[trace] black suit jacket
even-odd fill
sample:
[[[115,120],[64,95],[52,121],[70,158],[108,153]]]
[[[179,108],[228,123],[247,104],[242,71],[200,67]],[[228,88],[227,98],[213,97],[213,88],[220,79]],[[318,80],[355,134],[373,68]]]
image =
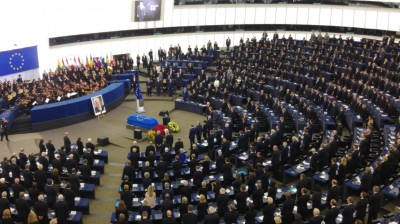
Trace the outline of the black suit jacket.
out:
[[[197,221],[198,218],[196,214],[190,213],[186,213],[181,216],[181,220],[182,224],[191,224]]]
[[[219,222],[219,215],[216,213],[211,213],[213,214],[207,214],[204,218],[204,222],[202,223],[207,224],[218,224]]]
[[[333,207],[327,211],[325,215],[325,219],[324,220],[326,224],[336,224],[336,217],[338,216],[339,212],[339,208],[335,207]]]
[[[162,224],[173,224],[177,223],[174,217],[170,217],[168,218],[164,218],[162,222]]]
[[[376,213],[380,210],[383,198],[383,197],[382,193],[378,192],[371,195],[369,199],[369,212],[376,212]]]
[[[28,201],[24,199],[19,198],[15,200],[15,207],[18,213],[18,218],[19,216],[20,220],[27,220],[30,210],[30,206]]]
[[[353,223],[355,222],[355,218],[353,216],[356,209],[355,205],[353,204],[349,204],[351,205],[348,205],[344,208],[342,213],[343,217],[342,223]]]
[[[321,222],[325,219],[321,216],[315,216],[311,218],[309,222],[309,224],[321,224]]]
[[[3,211],[6,209],[10,209],[10,204],[8,200],[4,198],[0,198],[0,212],[1,212],[0,214],[3,214]]]
[[[229,195],[225,194],[221,194],[223,195],[219,195],[216,200],[216,203],[218,207],[218,213],[221,217],[222,216],[228,211]]]
[[[368,204],[368,199],[364,198],[365,199],[361,199],[356,205],[356,218],[359,219],[364,220],[365,214],[366,216],[366,211]]]
[[[54,211],[58,221],[64,221],[68,220],[70,211],[67,204],[63,201],[59,201],[55,204],[54,209]]]
[[[274,218],[274,214],[276,209],[276,204],[274,203],[270,204],[265,205],[262,212],[263,212],[263,223],[266,224],[275,224]]]
[[[226,212],[224,216],[224,220],[226,224],[235,224],[239,216],[239,213],[236,211],[228,211],[230,212]]]
[[[331,187],[328,191],[327,198],[327,202],[330,202],[332,198],[333,200],[334,198],[337,202],[338,201],[340,194],[340,187],[336,185],[336,186]]]

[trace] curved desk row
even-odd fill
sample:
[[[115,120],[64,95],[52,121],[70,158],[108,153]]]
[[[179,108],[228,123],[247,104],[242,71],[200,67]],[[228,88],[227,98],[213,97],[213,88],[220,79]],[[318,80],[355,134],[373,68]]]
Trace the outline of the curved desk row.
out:
[[[35,106],[31,111],[31,115],[32,129],[35,131],[41,131],[65,126],[84,121],[94,117],[93,106],[92,108],[91,97],[102,95],[107,112],[110,111],[118,106],[123,102],[125,89],[123,83],[111,83],[108,87],[91,94],[83,96],[78,98],[50,104],[46,105]]]

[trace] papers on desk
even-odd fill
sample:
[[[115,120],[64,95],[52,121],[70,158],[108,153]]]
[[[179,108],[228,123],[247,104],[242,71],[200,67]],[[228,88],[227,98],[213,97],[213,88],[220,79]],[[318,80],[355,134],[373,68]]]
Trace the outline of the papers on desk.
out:
[[[76,201],[80,201],[81,198],[79,197],[75,197],[74,200]]]
[[[283,191],[281,189],[277,189],[277,192],[280,193]]]
[[[80,183],[80,189],[83,189],[85,185],[85,183]]]
[[[77,212],[76,211],[72,211],[71,210],[70,215],[75,216]]]
[[[229,194],[231,191],[228,189],[226,189],[226,193]]]
[[[91,171],[91,175],[94,176],[96,175],[96,171]]]
[[[97,159],[96,160],[95,158],[94,163],[96,166],[99,162],[99,160]]]
[[[139,198],[133,198],[133,202],[136,203],[140,202],[139,201]]]
[[[141,220],[141,215],[136,215],[135,218],[135,220]]]

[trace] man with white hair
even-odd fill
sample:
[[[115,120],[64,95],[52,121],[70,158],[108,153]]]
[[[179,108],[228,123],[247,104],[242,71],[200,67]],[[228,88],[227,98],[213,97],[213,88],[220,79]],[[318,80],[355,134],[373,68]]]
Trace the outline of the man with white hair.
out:
[[[70,172],[71,174],[71,172],[74,167],[77,171],[78,167],[78,166],[74,156],[74,154],[69,154],[68,159],[66,161],[65,166],[67,169],[69,174]]]
[[[43,196],[42,194],[38,196],[38,200],[34,203],[33,208],[33,210],[36,214],[40,223],[47,223],[48,219],[48,205],[44,200],[44,194]]]
[[[225,188],[221,188],[219,192],[219,194],[216,199],[216,203],[218,208],[218,215],[221,217],[225,216],[224,215],[228,210],[228,205],[230,198],[229,200],[229,195],[226,194],[226,192]]]
[[[212,206],[210,206],[208,210],[208,214],[206,216],[205,214],[204,220],[204,224],[218,224],[219,222],[219,216],[217,212],[216,214],[216,209]]]
[[[9,194],[9,188],[7,184],[6,183],[6,179],[4,178],[0,178],[0,192],[6,192],[7,194],[8,196]],[[1,212],[0,214],[2,214]]]
[[[136,152],[139,152],[140,151],[140,147],[137,145],[137,141],[134,140],[132,143],[132,146],[130,148],[130,153],[133,153],[133,149],[136,149]]]
[[[93,139],[89,138],[88,137],[87,142],[85,145],[86,148],[90,148],[93,155],[95,148],[95,147],[93,143],[92,144],[92,140]]]
[[[55,205],[54,207],[54,211],[57,219],[57,223],[60,224],[67,224],[70,212],[70,211],[66,202],[64,202],[64,197],[61,193],[59,196],[58,194],[58,200]]]
[[[42,153],[39,157],[37,161],[38,162],[41,164],[42,164],[43,168],[44,171],[48,171],[49,162],[50,161],[46,158],[47,154],[46,152],[42,152]],[[54,160],[54,157],[53,158]]]
[[[0,204],[0,214],[3,214],[3,211],[6,209],[10,209],[10,205],[8,200],[7,197],[8,196],[6,191],[4,191],[1,193]]]

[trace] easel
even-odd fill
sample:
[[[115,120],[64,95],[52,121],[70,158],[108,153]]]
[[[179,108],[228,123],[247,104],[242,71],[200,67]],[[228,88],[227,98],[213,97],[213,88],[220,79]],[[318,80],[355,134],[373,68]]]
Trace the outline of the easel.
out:
[[[102,114],[97,115],[97,119],[99,120],[100,119],[105,118],[105,113],[100,113]]]

